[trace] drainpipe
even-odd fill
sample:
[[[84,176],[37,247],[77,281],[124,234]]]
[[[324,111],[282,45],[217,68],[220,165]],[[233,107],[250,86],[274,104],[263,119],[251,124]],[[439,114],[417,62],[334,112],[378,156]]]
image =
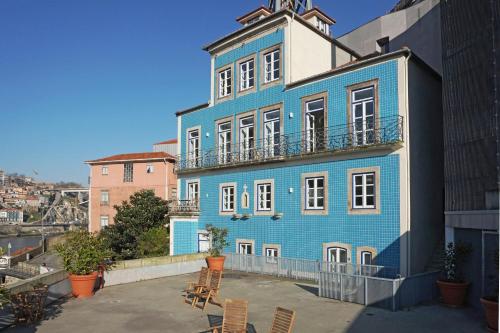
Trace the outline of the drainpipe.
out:
[[[409,276],[411,272],[411,216],[410,195],[411,197],[410,188],[410,170],[409,137],[409,107],[408,98],[409,94],[408,89],[408,69],[409,59],[411,56],[411,51],[408,52],[404,59],[404,76],[405,98],[405,109],[404,126],[403,130],[405,130],[405,151],[407,158],[407,162],[406,166],[407,172],[406,182],[407,194],[405,197],[406,201],[405,203],[406,207],[406,219],[407,241],[407,252],[406,256],[407,266],[405,276]]]

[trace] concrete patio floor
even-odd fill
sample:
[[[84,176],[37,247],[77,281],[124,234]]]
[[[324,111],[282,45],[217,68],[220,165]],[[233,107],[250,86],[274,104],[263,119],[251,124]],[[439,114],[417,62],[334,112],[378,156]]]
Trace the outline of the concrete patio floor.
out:
[[[446,332],[463,333],[486,332],[482,318],[475,312],[465,309],[450,309],[437,304],[420,306],[407,311],[394,312],[317,297],[315,287],[306,283],[278,279],[243,273],[227,272],[222,282],[221,298],[241,298],[249,300],[249,332],[268,332],[271,324],[275,307],[280,306],[297,310],[295,333],[347,332]],[[140,282],[106,288],[100,291],[92,298],[86,300],[70,299],[50,307],[45,320],[35,327],[11,327],[4,332],[76,333],[85,332],[205,332],[210,326],[210,322],[220,322],[223,310],[210,304],[205,312],[192,308],[183,302],[180,290],[185,289],[186,282],[195,280],[197,275],[190,274]]]

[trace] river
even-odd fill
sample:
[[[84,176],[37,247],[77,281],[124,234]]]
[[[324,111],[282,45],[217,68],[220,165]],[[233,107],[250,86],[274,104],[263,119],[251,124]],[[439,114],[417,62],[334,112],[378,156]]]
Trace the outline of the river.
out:
[[[12,247],[11,249],[11,253],[21,248],[26,247],[31,247],[38,246],[41,241],[41,237],[42,236],[39,235],[35,236],[24,236],[18,237],[14,236],[4,237],[0,237],[0,245],[4,250],[7,255],[7,248],[10,241]]]

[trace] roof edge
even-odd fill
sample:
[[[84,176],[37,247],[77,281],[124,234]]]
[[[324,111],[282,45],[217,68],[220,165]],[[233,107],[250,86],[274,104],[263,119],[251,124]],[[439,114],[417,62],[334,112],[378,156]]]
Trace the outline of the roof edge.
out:
[[[202,109],[207,107],[211,104],[207,103],[204,103],[190,108],[178,111],[175,114],[177,117],[185,114],[188,113]]]
[[[315,81],[320,80],[355,69],[361,67],[393,58],[403,55],[410,57],[412,53],[410,49],[405,47],[400,50],[374,57],[352,63],[352,64],[341,67],[319,74],[286,85],[285,90],[292,89],[305,84],[311,83]]]

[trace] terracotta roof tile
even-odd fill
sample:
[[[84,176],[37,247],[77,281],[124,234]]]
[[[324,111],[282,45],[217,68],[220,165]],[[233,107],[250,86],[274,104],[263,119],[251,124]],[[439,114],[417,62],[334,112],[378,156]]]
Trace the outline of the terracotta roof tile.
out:
[[[146,160],[151,159],[165,159],[174,160],[175,158],[171,155],[167,153],[163,152],[146,152],[142,153],[136,153],[120,154],[102,158],[94,160],[87,161],[85,162],[90,164],[103,162],[120,161]]]
[[[171,139],[164,141],[156,143],[153,145],[166,144],[173,144],[178,142],[176,138],[175,139]]]

